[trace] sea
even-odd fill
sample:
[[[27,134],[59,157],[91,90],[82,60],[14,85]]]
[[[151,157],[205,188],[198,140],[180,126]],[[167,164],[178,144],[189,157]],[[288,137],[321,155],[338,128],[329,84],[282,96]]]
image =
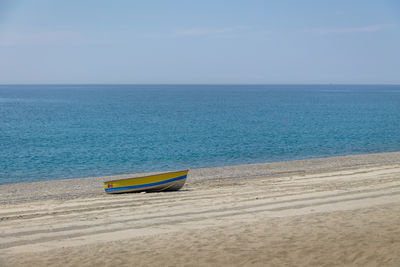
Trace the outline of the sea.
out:
[[[359,154],[400,151],[400,85],[94,85],[0,85],[0,184],[136,173],[282,161]]]

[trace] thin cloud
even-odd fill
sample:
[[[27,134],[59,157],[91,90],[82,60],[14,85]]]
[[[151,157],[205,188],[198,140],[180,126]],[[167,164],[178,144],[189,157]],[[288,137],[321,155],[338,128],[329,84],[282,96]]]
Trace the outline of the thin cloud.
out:
[[[371,25],[359,27],[355,27],[337,28],[319,28],[310,30],[310,32],[321,34],[336,34],[357,33],[367,33],[376,32],[393,28],[396,26],[393,24],[373,24],[375,25]]]
[[[228,36],[232,34],[241,32],[247,29],[248,29],[248,27],[242,26],[238,26],[236,27],[232,27],[212,28],[192,28],[186,29],[176,30],[172,33],[176,36],[190,36],[194,37],[207,36],[212,36],[217,37]]]

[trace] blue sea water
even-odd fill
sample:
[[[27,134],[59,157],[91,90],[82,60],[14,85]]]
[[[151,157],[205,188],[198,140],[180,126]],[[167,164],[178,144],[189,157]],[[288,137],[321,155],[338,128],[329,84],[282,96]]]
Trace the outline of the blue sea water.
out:
[[[353,154],[400,151],[400,85],[395,85],[0,85],[0,184],[79,177],[111,175],[127,173],[174,170],[178,169],[279,161]]]

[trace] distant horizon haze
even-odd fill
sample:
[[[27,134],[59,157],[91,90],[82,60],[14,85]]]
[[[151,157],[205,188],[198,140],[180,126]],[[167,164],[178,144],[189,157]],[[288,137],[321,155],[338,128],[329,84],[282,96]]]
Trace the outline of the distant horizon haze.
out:
[[[261,86],[284,85],[294,85],[292,86],[300,85],[304,86],[308,85],[312,86],[317,85],[326,86],[333,85],[337,86],[356,85],[364,85],[368,86],[369,85],[374,86],[372,85],[396,86],[400,85],[400,81],[399,83],[348,83],[298,83],[292,82],[294,83],[0,83],[0,86],[22,86],[27,85],[38,86],[42,85],[46,86],[71,85],[80,85],[97,86],[95,85],[103,86],[101,85],[108,86],[116,85],[119,86],[124,86],[124,85],[128,86],[132,85],[139,86],[141,85],[146,86],[168,85],[185,86],[185,85],[192,86],[196,86],[196,85],[200,86],[209,85],[222,86],[227,85],[231,86],[252,85],[257,86],[257,85]]]

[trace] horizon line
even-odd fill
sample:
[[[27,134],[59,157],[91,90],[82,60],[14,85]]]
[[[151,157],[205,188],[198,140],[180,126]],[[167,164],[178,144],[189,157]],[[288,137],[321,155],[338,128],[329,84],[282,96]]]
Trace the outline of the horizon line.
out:
[[[0,86],[8,86],[39,85],[178,85],[176,86],[185,85],[196,85],[200,86],[205,85],[232,85],[230,86],[241,85],[394,85],[392,86],[400,85],[400,83],[0,83]]]

